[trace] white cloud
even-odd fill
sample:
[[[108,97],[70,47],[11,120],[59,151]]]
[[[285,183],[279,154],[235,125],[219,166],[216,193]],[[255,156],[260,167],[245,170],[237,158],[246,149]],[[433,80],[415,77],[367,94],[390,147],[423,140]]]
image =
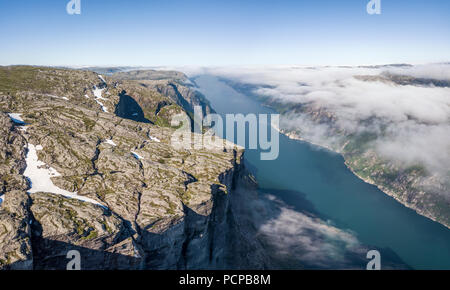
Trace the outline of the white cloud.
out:
[[[332,129],[344,130],[345,134],[357,133],[365,131],[380,133],[384,130],[384,136],[375,142],[374,149],[383,157],[407,165],[414,165],[418,162],[424,165],[432,175],[448,178],[450,165],[450,88],[412,85],[399,85],[389,81],[363,81],[353,76],[377,76],[387,72],[422,78],[431,78],[441,80],[450,80],[450,64],[434,64],[428,65],[397,67],[319,67],[315,68],[286,66],[270,67],[236,67],[199,69],[193,73],[208,73],[240,82],[255,85],[254,93],[279,103],[304,104],[331,113],[334,119],[333,124],[312,122],[306,114],[286,114],[281,120],[281,128],[300,129],[304,138],[328,146],[334,145],[339,137],[330,133]]]
[[[277,257],[283,259],[294,259],[302,262],[306,264],[310,267],[330,268],[337,264],[342,266],[355,267],[347,257],[348,252],[353,252],[358,255],[363,259],[364,255],[359,242],[355,236],[350,232],[339,229],[321,220],[293,210],[285,207],[282,207],[278,216],[264,223],[259,230],[260,234],[263,235],[265,240],[274,251]]]
[[[400,74],[412,76],[420,78],[429,78],[441,80],[450,80],[450,64],[429,64],[427,65],[418,65],[410,67],[405,67],[389,68],[389,72],[397,74]]]

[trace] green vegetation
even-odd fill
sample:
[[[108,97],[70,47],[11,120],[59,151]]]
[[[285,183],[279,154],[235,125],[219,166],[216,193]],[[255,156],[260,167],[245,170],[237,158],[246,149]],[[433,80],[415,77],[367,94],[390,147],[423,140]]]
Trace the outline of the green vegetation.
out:
[[[348,144],[344,147],[344,152],[363,152],[370,148],[370,143],[378,138],[378,135],[374,133],[370,132],[363,132],[365,133],[355,134],[348,136],[348,140],[349,140]]]

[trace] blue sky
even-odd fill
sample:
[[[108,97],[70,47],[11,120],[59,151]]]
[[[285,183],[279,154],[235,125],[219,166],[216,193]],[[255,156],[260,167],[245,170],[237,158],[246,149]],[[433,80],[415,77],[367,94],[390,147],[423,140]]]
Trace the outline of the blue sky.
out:
[[[121,0],[81,0],[82,15],[67,15],[66,8],[67,0],[0,0],[0,64],[75,65],[130,65],[134,66],[231,65],[262,65],[285,64],[314,65],[338,65],[398,63],[404,62],[419,63],[450,61],[450,0],[382,0],[382,15],[369,15],[366,11],[367,0],[271,0]]]

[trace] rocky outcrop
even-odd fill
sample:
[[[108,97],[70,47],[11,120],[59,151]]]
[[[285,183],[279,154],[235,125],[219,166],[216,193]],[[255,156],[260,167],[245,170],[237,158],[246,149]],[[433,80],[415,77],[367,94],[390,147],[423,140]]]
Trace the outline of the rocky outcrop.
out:
[[[143,71],[118,72],[112,75],[113,79],[118,80],[120,84],[125,85],[131,84],[140,89],[142,96],[142,91],[148,92],[149,90],[155,92],[169,99],[162,100],[161,98],[145,98],[145,100],[137,95],[137,99],[143,108],[151,107],[153,112],[154,111],[155,104],[149,106],[148,102],[152,100],[157,103],[157,112],[154,114],[157,115],[168,109],[173,109],[171,105],[178,105],[192,117],[194,106],[200,106],[204,115],[213,112],[208,100],[199,92],[193,88],[191,83],[185,75],[179,72],[167,71],[141,70]]]
[[[145,85],[132,81],[109,81],[92,72],[34,67],[2,67],[0,71],[0,126],[1,194],[4,200],[0,207],[0,269],[65,269],[68,262],[67,253],[74,249],[81,253],[81,269],[177,269],[260,268],[267,264],[258,245],[252,245],[255,254],[241,253],[231,255],[230,245],[250,248],[244,238],[235,242],[235,237],[244,234],[238,225],[232,202],[233,183],[246,173],[241,162],[243,151],[239,149],[225,151],[221,148],[214,150],[176,149],[171,146],[171,137],[174,131],[169,124],[170,118],[195,104],[194,95],[185,99],[189,92],[175,84],[185,105],[181,105],[170,96],[171,84],[165,92],[161,84],[172,80],[147,80]],[[5,113],[15,113],[24,120],[19,123]]]
[[[25,155],[25,139],[20,135],[20,130],[16,128],[8,115],[0,111],[0,218],[0,268],[13,269],[32,269],[33,263],[31,246],[30,223],[31,218],[29,210],[30,200],[28,196],[25,192],[28,186],[26,179],[21,174],[26,166],[24,161]]]
[[[100,207],[92,204],[47,193],[37,193],[31,195],[32,199],[31,211],[34,217],[32,225],[32,242],[34,257],[34,269],[64,269],[68,261],[66,257],[69,250],[78,250],[82,258],[82,269],[135,269],[140,267],[140,260],[131,234],[125,220],[116,214],[111,213]]]
[[[0,269],[23,270],[28,270],[33,269],[33,258],[31,238],[31,214],[29,210],[29,207],[31,203],[28,195],[22,191],[8,191],[4,197],[5,199],[1,206],[0,213]]]

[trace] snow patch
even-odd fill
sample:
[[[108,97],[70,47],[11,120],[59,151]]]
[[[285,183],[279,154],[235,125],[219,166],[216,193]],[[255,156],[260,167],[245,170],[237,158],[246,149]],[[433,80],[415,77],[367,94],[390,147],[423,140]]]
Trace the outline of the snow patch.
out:
[[[104,89],[97,88],[95,85],[94,88],[93,92],[95,97],[99,99],[105,99],[102,96],[102,92],[106,89],[102,88]]]
[[[98,76],[102,81],[103,83],[107,83],[106,82],[102,75],[98,75]]]
[[[143,159],[143,157],[138,154],[134,152],[131,152],[136,159],[139,160]]]
[[[85,93],[85,98],[90,99],[90,97],[86,94]]]
[[[106,99],[102,97],[102,92],[106,89],[100,89],[95,86],[93,91],[95,98],[96,101],[101,107],[104,112],[108,112],[107,108],[105,107],[103,103],[98,100],[106,100]]]
[[[160,143],[161,142],[158,138],[151,136],[149,136],[150,140],[153,141]]]
[[[107,139],[106,141],[105,139],[105,143],[109,144],[113,146],[117,146],[111,139]]]
[[[16,124],[21,125],[23,125],[18,127],[19,130],[25,132],[27,131],[27,126],[24,126],[27,125],[21,117],[22,114],[16,113],[9,113],[8,115],[12,121]]]
[[[97,99],[96,100],[96,101],[101,107],[104,112],[108,112],[107,108],[104,106],[104,104]]]
[[[62,99],[68,101],[69,99],[70,98],[57,96],[56,95],[46,94],[46,96],[54,98]]]
[[[71,198],[101,206],[101,207],[106,208],[105,206],[94,200],[83,196],[79,196],[76,192],[70,192],[62,189],[54,185],[51,178],[61,176],[55,169],[48,166],[43,162],[38,160],[37,151],[44,148],[40,145],[35,146],[32,144],[28,144],[28,150],[26,158],[26,167],[25,171],[23,175],[28,178],[31,187],[28,191],[29,194],[40,192],[45,192],[63,196],[67,198]]]
[[[8,115],[10,118],[14,123],[24,125],[25,123],[24,121],[21,117],[22,114],[16,113],[9,113]]]

